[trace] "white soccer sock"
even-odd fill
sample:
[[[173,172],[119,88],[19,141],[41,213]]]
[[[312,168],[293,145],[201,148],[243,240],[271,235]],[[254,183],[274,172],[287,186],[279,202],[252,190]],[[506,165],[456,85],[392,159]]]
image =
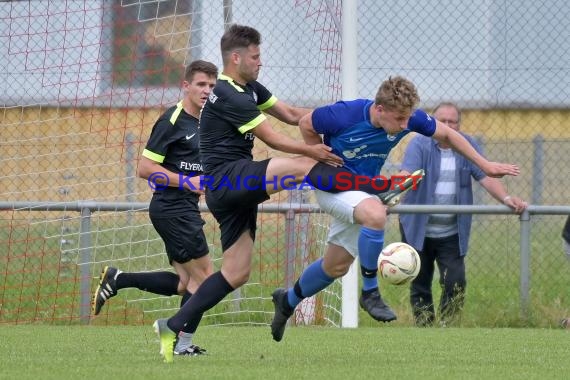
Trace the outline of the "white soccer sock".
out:
[[[176,352],[181,352],[189,348],[192,344],[192,340],[193,334],[180,331],[178,335],[178,341],[176,346],[175,349]]]

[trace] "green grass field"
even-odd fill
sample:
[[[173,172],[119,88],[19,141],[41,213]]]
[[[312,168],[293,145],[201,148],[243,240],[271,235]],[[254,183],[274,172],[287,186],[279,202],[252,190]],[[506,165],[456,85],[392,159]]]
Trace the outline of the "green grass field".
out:
[[[279,343],[272,341],[268,327],[205,327],[200,330],[194,342],[208,349],[208,355],[199,357],[176,357],[173,364],[164,364],[158,353],[158,340],[150,326],[66,327],[61,326],[29,325],[9,326],[3,324],[0,328],[0,356],[2,360],[0,379],[123,379],[128,377],[134,379],[371,379],[565,379],[570,372],[569,347],[570,330],[538,329],[435,328],[427,329],[381,325],[369,328],[345,329],[319,327],[288,327],[284,340]]]
[[[269,297],[272,290],[281,284],[283,271],[276,263],[282,259],[283,249],[279,235],[271,229],[260,236],[257,259],[268,258],[268,262],[255,262],[257,270],[249,286],[242,287],[242,293],[251,299],[241,304],[243,310],[257,310],[261,312],[225,313],[234,307],[230,299],[212,309],[215,315],[206,315],[195,343],[209,349],[208,357],[177,358],[172,365],[164,364],[158,354],[158,342],[150,326],[155,317],[172,315],[171,311],[148,313],[149,309],[177,308],[178,297],[160,299],[141,306],[139,302],[126,302],[143,294],[136,290],[126,290],[110,302],[91,326],[78,326],[78,267],[73,263],[63,263],[57,232],[38,231],[43,222],[31,229],[15,229],[13,236],[3,236],[3,240],[11,241],[10,254],[0,248],[4,276],[0,308],[0,379],[64,379],[93,378],[174,379],[183,378],[212,379],[368,379],[372,378],[409,379],[548,379],[567,378],[570,371],[570,330],[555,329],[561,317],[569,316],[570,265],[561,252],[558,220],[551,218],[539,220],[533,225],[530,308],[527,316],[522,316],[519,301],[519,253],[518,221],[486,217],[483,224],[474,227],[470,256],[467,261],[468,289],[463,319],[454,327],[422,329],[414,328],[410,313],[408,287],[383,287],[384,297],[398,314],[398,320],[388,325],[378,324],[360,310],[358,330],[327,327],[289,327],[283,342],[277,344],[271,340],[268,326],[210,326],[227,323],[269,323],[273,309]],[[149,226],[138,230],[104,228],[95,234],[96,259],[122,263],[134,253],[159,251],[162,247],[138,247],[148,244]],[[164,266],[164,258],[141,256],[142,265],[149,268]],[[391,224],[386,241],[398,241],[397,229]],[[435,300],[440,296],[436,277],[433,284]],[[93,265],[93,272],[98,273],[100,265]],[[132,261],[134,270],[140,261]]]

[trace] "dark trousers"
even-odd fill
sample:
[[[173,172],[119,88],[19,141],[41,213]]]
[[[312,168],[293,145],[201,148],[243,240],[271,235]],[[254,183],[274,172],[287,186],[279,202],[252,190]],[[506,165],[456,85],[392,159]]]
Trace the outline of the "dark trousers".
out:
[[[466,287],[466,280],[464,256],[460,256],[458,234],[444,238],[425,238],[423,250],[419,252],[421,260],[421,266],[419,274],[412,282],[410,288],[410,300],[416,325],[423,326],[432,325],[435,319],[435,310],[432,292],[432,283],[436,263],[440,274],[439,283],[442,289],[438,313],[440,320],[445,325],[458,317],[463,307]],[[401,228],[402,240],[407,241]]]

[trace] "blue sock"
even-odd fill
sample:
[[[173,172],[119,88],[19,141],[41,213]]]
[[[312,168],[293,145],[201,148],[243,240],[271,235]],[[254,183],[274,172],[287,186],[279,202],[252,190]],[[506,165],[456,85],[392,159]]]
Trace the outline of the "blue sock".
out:
[[[367,291],[378,287],[377,276],[377,261],[384,244],[384,230],[377,230],[365,227],[361,227],[358,242],[358,248],[363,282],[362,291]]]
[[[321,290],[324,289],[334,281],[334,278],[329,277],[322,268],[322,263],[323,259],[319,258],[307,267],[303,272],[293,288],[289,288],[287,296],[289,305],[293,308],[297,306],[303,299],[311,296],[317,293]]]

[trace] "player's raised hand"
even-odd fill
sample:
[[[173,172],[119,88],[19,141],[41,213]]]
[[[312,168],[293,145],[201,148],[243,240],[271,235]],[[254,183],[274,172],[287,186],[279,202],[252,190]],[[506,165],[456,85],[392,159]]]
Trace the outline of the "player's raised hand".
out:
[[[308,145],[308,156],[316,160],[327,164],[336,167],[341,167],[344,163],[342,159],[338,156],[332,153],[331,154],[332,148],[324,144],[317,144],[313,145]]]
[[[482,168],[486,175],[490,177],[496,178],[500,178],[506,175],[514,176],[518,176],[520,174],[520,170],[518,166],[513,164],[500,163],[496,162],[489,162],[489,164]]]

